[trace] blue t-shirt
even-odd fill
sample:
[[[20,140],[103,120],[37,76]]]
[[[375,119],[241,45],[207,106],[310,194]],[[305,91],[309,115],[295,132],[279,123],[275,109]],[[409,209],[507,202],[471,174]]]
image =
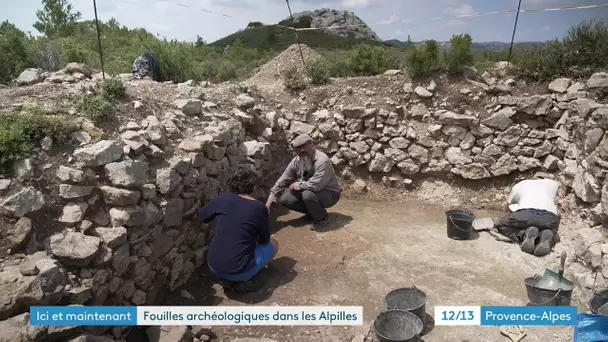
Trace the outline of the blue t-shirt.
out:
[[[233,193],[222,193],[204,207],[200,208],[198,213],[200,218],[203,222],[208,223],[217,218],[215,233],[208,252],[208,263],[218,272],[228,274],[242,273],[251,269],[255,266],[254,252],[256,245],[269,243],[270,239],[269,216],[268,210],[262,202],[241,197]]]

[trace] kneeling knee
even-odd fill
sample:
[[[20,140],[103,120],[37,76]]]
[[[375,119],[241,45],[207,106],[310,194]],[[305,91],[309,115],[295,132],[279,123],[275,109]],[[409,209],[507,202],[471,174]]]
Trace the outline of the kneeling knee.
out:
[[[316,194],[313,192],[309,190],[305,190],[303,191],[302,192],[302,197],[303,201],[312,201],[316,200]]]

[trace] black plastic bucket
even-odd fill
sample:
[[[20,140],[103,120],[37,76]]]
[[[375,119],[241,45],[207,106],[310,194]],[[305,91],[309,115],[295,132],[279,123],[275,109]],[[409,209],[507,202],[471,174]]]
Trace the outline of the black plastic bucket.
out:
[[[404,310],[413,313],[425,324],[426,322],[426,313],[425,308],[427,301],[427,295],[417,287],[413,286],[408,288],[399,288],[393,290],[386,295],[384,300],[386,306],[390,311],[391,309]]]
[[[470,239],[473,229],[473,223],[475,216],[472,212],[468,211],[460,210],[450,210],[446,211],[447,221],[447,234],[449,238],[457,240],[466,240]]]
[[[420,335],[424,328],[422,321],[415,315],[404,310],[388,310],[379,314],[374,321],[374,329],[378,338],[382,342],[404,342],[413,340]]]
[[[530,306],[570,306],[573,289],[544,289],[536,286],[541,277],[538,276],[526,278],[524,282],[526,286]]]
[[[608,305],[608,289],[593,294],[588,304],[590,311],[594,314],[598,314],[607,315],[608,317],[608,314],[603,312],[604,311],[608,311],[608,308],[604,308],[601,307]],[[603,308],[602,309],[602,312],[600,312],[600,308]]]

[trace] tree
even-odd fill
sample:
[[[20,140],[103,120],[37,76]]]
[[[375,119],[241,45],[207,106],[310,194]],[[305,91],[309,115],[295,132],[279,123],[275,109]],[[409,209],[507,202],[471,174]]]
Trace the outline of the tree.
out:
[[[37,10],[36,15],[38,19],[33,26],[41,33],[50,38],[70,35],[73,32],[76,21],[81,18],[81,13],[78,11],[74,12],[71,4],[66,0],[42,0],[43,9]]]
[[[206,45],[206,43],[199,34],[198,36],[197,34],[197,38],[195,44],[196,47],[202,47]]]
[[[3,68],[0,68],[0,83],[9,82],[21,72],[24,68],[28,67],[30,63],[30,59],[28,54],[27,45],[29,37],[22,31],[13,24],[7,21],[0,23],[0,64]]]

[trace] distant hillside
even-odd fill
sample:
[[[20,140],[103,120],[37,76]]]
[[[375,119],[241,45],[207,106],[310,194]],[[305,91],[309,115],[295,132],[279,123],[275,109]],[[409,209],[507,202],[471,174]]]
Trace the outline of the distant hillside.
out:
[[[218,40],[210,44],[212,46],[224,47],[230,45],[234,45],[237,39],[241,41],[244,47],[253,48],[257,48],[280,51],[285,49],[296,42],[293,30],[287,29],[274,25],[267,25],[269,26],[253,27],[242,30]],[[390,45],[377,40],[359,39],[352,36],[347,38],[342,36],[334,35],[314,30],[316,31],[299,31],[298,35],[300,42],[312,48],[335,49],[349,49],[360,43],[366,43],[374,45]]]
[[[509,42],[472,42],[472,50],[501,50],[508,49],[510,44]],[[514,43],[514,47],[520,48],[525,47],[531,47],[543,44],[542,42],[518,42]],[[394,39],[384,41],[385,44],[396,46],[402,46],[407,45],[405,41]],[[438,42],[439,46],[443,48],[449,48],[451,43],[447,42]],[[424,41],[419,42],[411,42],[415,45],[419,45],[424,43]]]

